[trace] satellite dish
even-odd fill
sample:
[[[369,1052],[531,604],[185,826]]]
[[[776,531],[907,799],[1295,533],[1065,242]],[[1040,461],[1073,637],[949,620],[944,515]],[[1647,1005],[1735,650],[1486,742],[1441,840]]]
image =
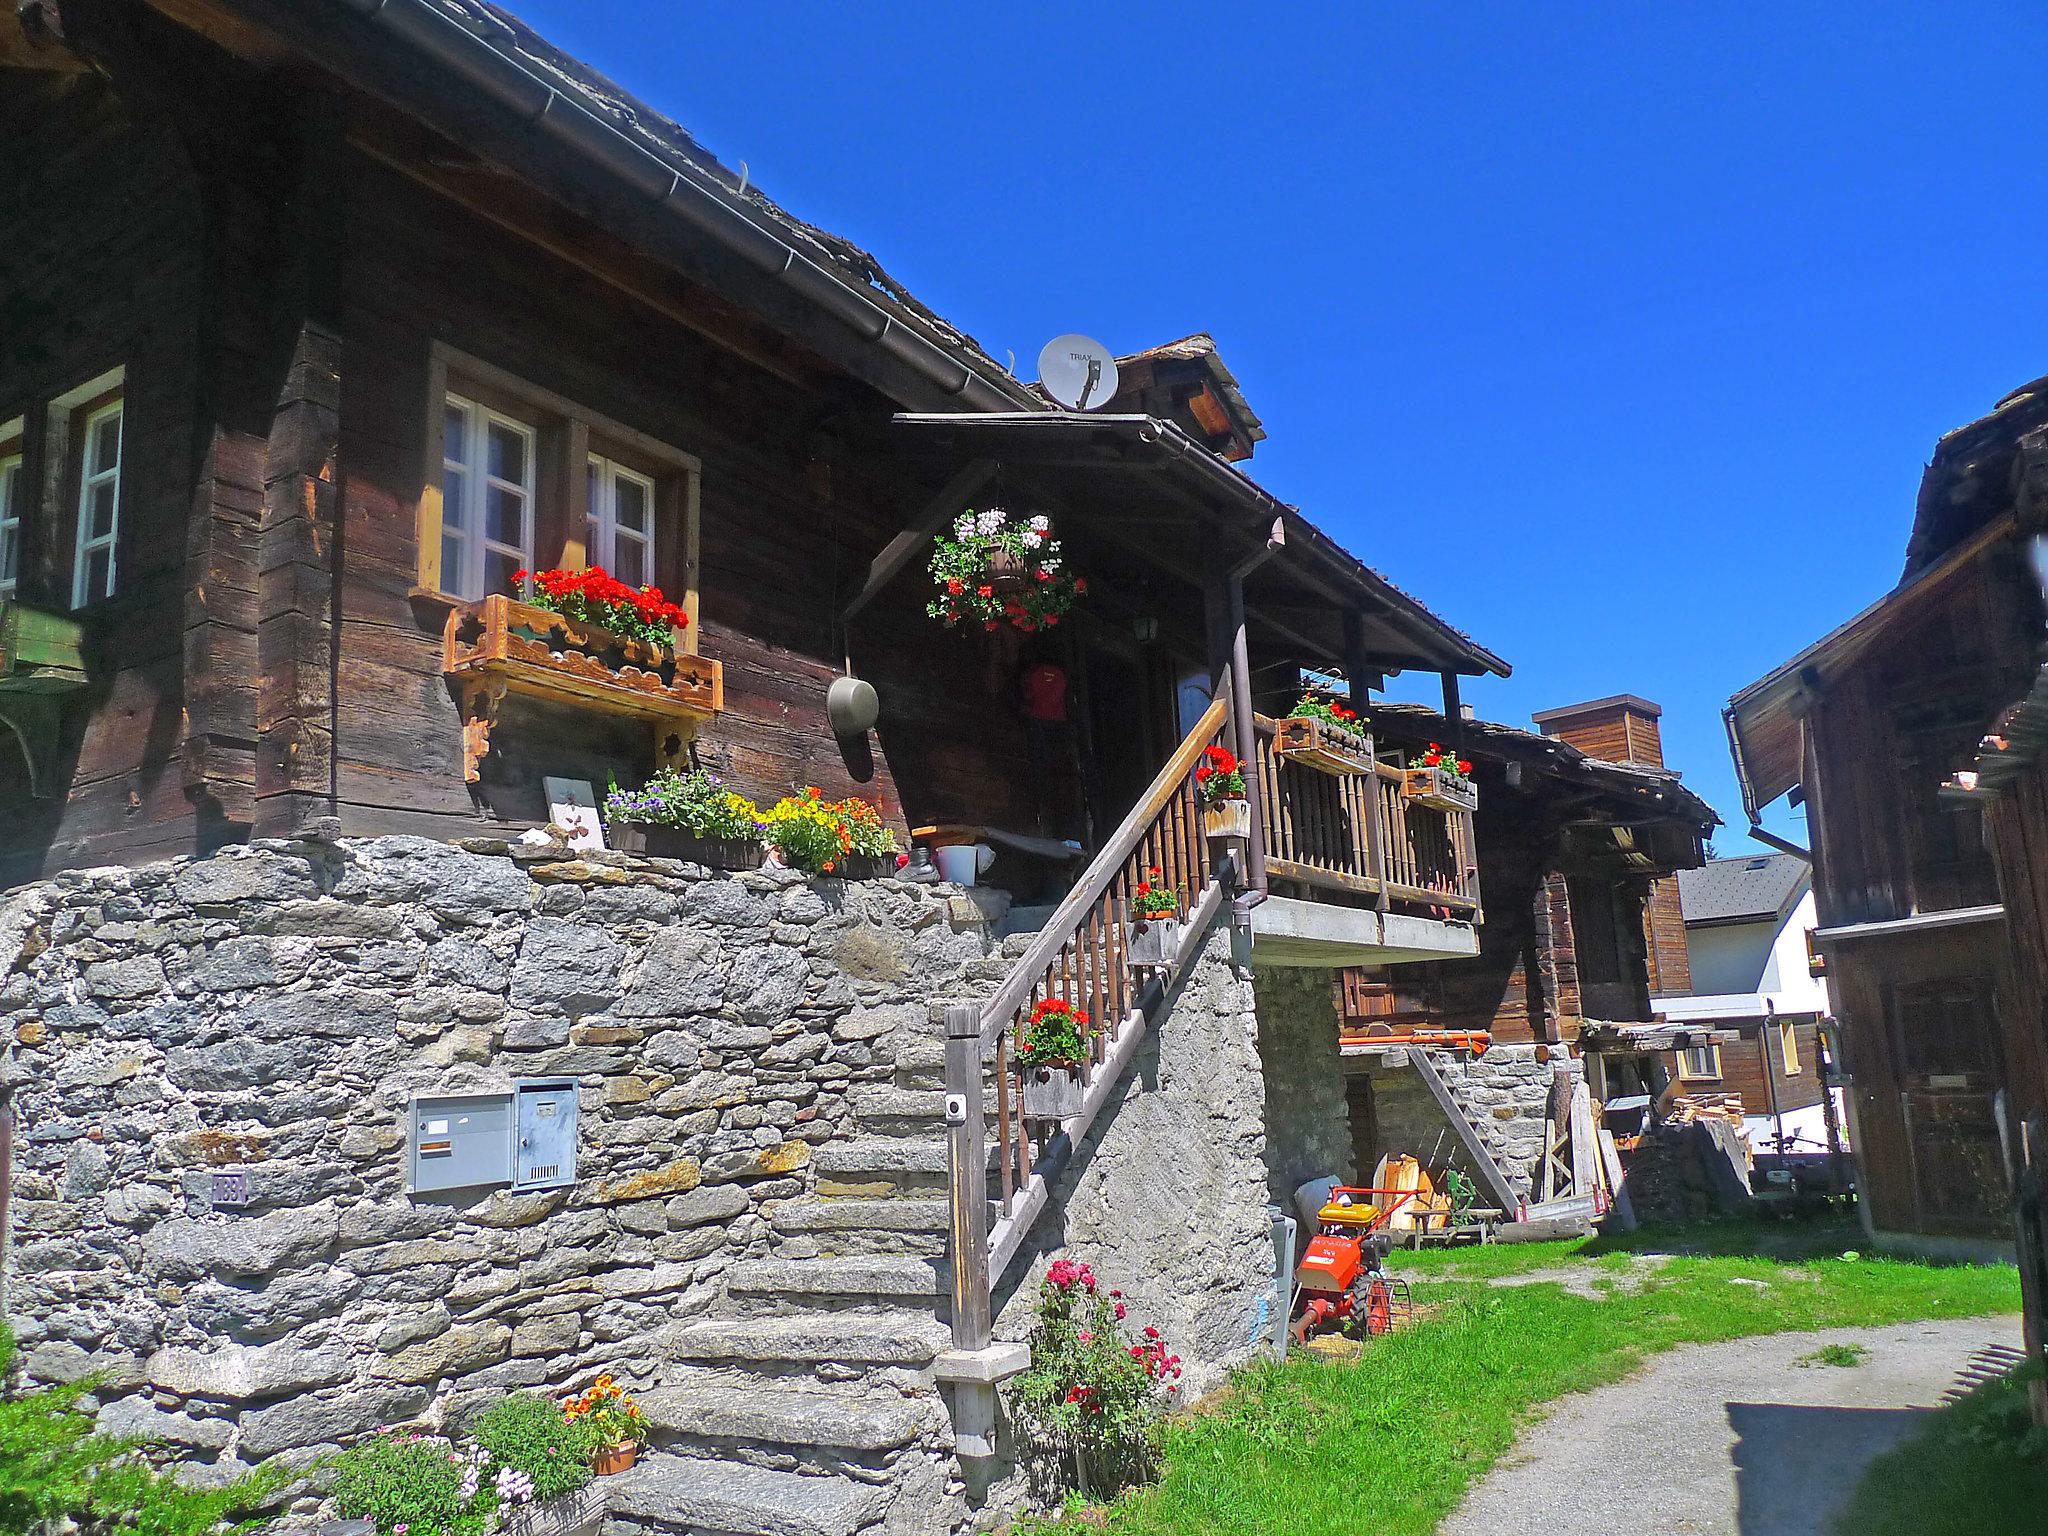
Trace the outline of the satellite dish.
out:
[[[1056,337],[1047,343],[1039,357],[1040,384],[1053,399],[1069,409],[1083,410],[1096,409],[1115,395],[1119,375],[1111,354],[1100,342],[1083,335],[1071,333]]]

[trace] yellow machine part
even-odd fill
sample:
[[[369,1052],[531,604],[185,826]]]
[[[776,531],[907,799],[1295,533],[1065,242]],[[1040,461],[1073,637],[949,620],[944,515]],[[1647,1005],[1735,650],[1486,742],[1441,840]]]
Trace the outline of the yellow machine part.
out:
[[[1369,1202],[1358,1202],[1343,1204],[1332,1201],[1321,1208],[1318,1213],[1318,1220],[1324,1224],[1368,1229],[1378,1222],[1383,1213],[1381,1208]]]

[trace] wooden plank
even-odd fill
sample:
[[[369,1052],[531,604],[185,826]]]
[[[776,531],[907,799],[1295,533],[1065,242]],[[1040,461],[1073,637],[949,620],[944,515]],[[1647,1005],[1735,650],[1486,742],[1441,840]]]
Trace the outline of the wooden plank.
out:
[[[1612,1132],[1602,1127],[1597,1132],[1601,1161],[1612,1197],[1611,1216],[1617,1229],[1624,1233],[1636,1231],[1639,1223],[1634,1213],[1616,1140]]]
[[[1513,1210],[1520,1204],[1519,1197],[1455,1101],[1434,1064],[1423,1049],[1411,1048],[1408,1052],[1409,1063],[1438,1104],[1492,1196],[1504,1209]]]
[[[1589,1091],[1584,1081],[1579,1081],[1574,1088],[1570,1104],[1568,1126],[1574,1195],[1592,1194],[1599,1180],[1599,1153]]]
[[[925,506],[917,518],[889,542],[871,564],[863,586],[841,610],[841,623],[847,622],[864,609],[951,519],[955,518],[995,474],[996,465],[990,460],[976,460],[962,467]]]

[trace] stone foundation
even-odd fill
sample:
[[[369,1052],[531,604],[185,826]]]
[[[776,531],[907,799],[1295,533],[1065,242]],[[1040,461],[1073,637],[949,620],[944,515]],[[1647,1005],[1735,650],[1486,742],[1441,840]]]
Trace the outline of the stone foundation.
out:
[[[769,1254],[777,1206],[814,1191],[813,1149],[853,1131],[856,1094],[939,1047],[928,1004],[994,982],[988,909],[950,888],[817,882],[778,872],[716,877],[673,861],[521,854],[393,838],[329,843],[261,843],[198,860],[70,873],[0,903],[0,996],[18,1124],[7,1310],[29,1380],[66,1381],[97,1371],[102,1427],[167,1441],[202,1478],[281,1453],[308,1455],[395,1420],[451,1427],[507,1388],[569,1389],[603,1369],[641,1386],[660,1376],[662,1331],[704,1309],[732,1264]],[[580,1087],[580,1169],[571,1188],[408,1196],[405,1121],[410,1094],[502,1089],[516,1076],[571,1076]],[[245,1175],[247,1207],[213,1209],[217,1172]]]

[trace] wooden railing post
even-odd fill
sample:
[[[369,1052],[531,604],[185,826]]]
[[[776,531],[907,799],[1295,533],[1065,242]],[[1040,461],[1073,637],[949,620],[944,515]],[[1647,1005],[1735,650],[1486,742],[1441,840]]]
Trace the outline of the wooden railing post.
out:
[[[983,1107],[981,1008],[973,1003],[946,1004],[945,1112],[948,1129],[950,1210],[951,1325],[955,1349],[971,1351],[986,1349],[992,1340],[991,1281],[988,1254],[987,1159]]]

